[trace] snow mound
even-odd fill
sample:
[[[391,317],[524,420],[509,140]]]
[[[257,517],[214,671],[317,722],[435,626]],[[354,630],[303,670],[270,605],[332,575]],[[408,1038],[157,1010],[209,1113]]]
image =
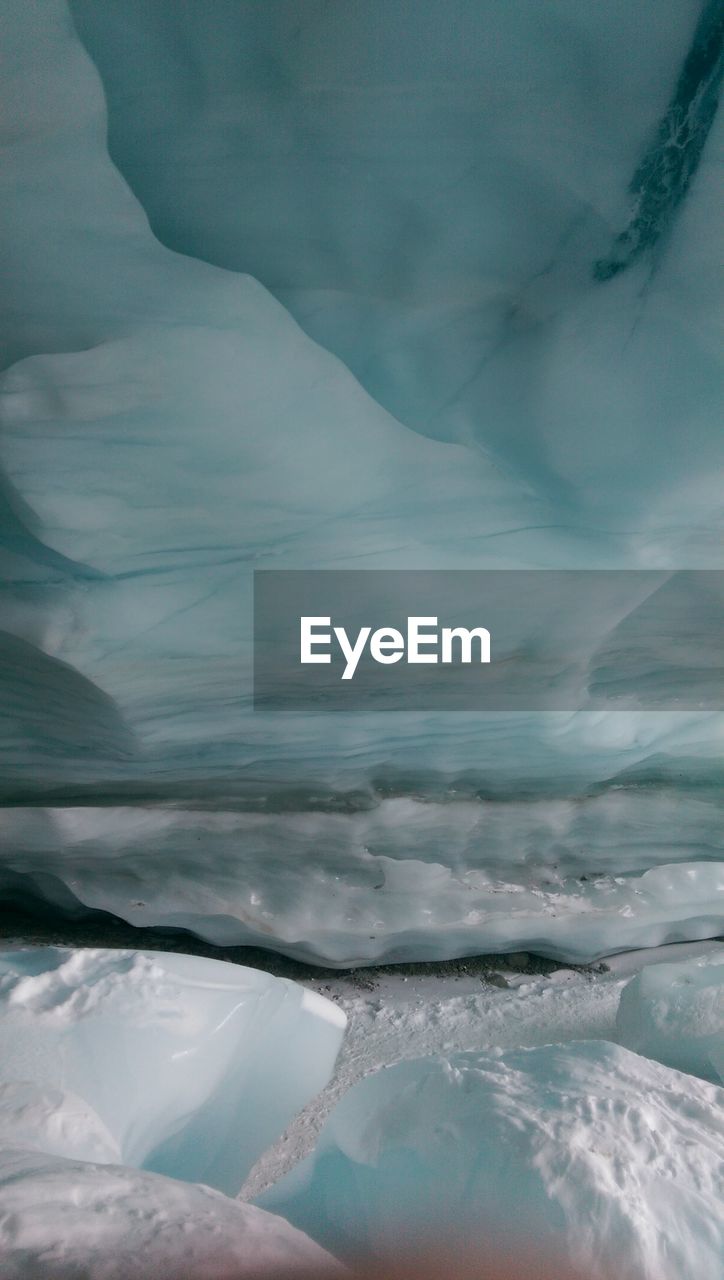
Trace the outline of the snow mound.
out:
[[[281,1219],[262,1210],[231,1199],[207,1187],[178,1182],[167,1177],[108,1164],[100,1165],[23,1151],[4,1151],[0,1160],[0,1248],[3,1258],[2,1280],[112,1280],[146,1280],[153,1276],[181,1277],[186,1280],[235,1280],[269,1273],[289,1275],[299,1271],[321,1276],[342,1274],[337,1264],[308,1238]]]
[[[118,1146],[100,1118],[83,1099],[68,1091],[52,1088],[41,1088],[28,1081],[10,1081],[0,1085],[0,1146],[44,1152],[50,1155],[104,1163],[118,1162],[121,1158]]]
[[[724,950],[713,955],[706,955],[684,963],[659,965],[645,968],[628,983],[622,993],[616,1020],[617,1039],[626,1047],[669,1066],[716,1082],[724,1083]]]
[[[476,1242],[505,1249],[509,1244],[559,1251],[592,1278],[614,1274],[624,1280],[681,1280],[681,1276],[720,1280],[724,1233],[721,1205],[724,1169],[724,1092],[603,1040],[501,1053],[467,1053],[403,1063],[369,1076],[349,1092],[329,1119],[315,1152],[258,1201],[286,1218],[342,1257],[379,1254],[392,1236],[398,1244],[428,1236],[436,1243],[451,1230],[458,1246]]]
[[[108,1139],[105,1149],[65,1149],[53,1140],[43,1150],[97,1160],[111,1160],[236,1192],[259,1155],[278,1137],[295,1113],[328,1082],[344,1031],[346,1017],[334,1004],[292,982],[241,966],[180,954],[97,949],[79,950],[49,947],[0,953],[0,1080],[32,1082],[42,1094],[29,1095],[28,1111],[18,1090],[0,1096],[0,1125],[11,1108],[14,1125],[45,1133],[68,1126],[52,1114],[59,1107],[66,1117],[68,1103],[48,1093],[60,1082],[95,1112]],[[93,1144],[97,1130],[78,1117]],[[35,1139],[13,1145],[37,1146]]]

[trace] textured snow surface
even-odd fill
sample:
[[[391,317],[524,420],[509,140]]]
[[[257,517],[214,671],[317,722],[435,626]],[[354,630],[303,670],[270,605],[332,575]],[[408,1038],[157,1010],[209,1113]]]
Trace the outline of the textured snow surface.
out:
[[[439,1239],[452,1232],[458,1247],[467,1241],[525,1242],[561,1250],[593,1277],[613,1274],[629,1280],[679,1280],[683,1275],[719,1280],[724,1249],[724,1220],[720,1211],[724,1186],[724,1092],[603,1040],[504,1052],[468,1053],[401,1063],[367,1077],[342,1100],[328,1121],[314,1154],[261,1198],[261,1204],[283,1215],[342,1256],[378,1252],[386,1240]]]
[[[619,1041],[637,1052],[673,1067],[724,1084],[724,953],[719,952],[680,964],[668,964],[645,969],[628,983],[622,994],[616,1021],[616,1033]]]
[[[90,1105],[75,1094],[51,1086],[42,1087],[24,1079],[0,1083],[0,1148],[6,1147],[40,1151],[50,1155],[104,1163],[120,1162],[120,1148],[106,1126]],[[53,1075],[59,1075],[56,1060]]]
[[[0,1130],[9,1143],[82,1159],[115,1161],[215,1186],[233,1195],[261,1153],[276,1139],[297,1111],[328,1082],[343,1035],[345,1016],[334,1004],[288,980],[227,963],[179,954],[88,949],[38,948],[0,954],[0,1079],[8,1083],[0,1094]]]
[[[295,1118],[282,1137],[258,1161],[241,1192],[244,1198],[253,1200],[313,1151],[325,1119],[349,1089],[371,1072],[403,1060],[467,1051],[486,1052],[584,1040],[617,1040],[616,1016],[622,991],[632,975],[651,965],[664,965],[700,957],[724,957],[724,945],[710,940],[626,953],[612,958],[593,972],[560,968],[544,973],[535,958],[522,954],[462,962],[420,973],[419,967],[320,977],[313,981],[313,988],[339,1004],[349,1021],[332,1079],[320,1095]]]
[[[279,1217],[229,1198],[212,1189],[116,1165],[85,1163],[24,1150],[0,1150],[0,1243],[3,1280],[131,1280],[148,1280],[152,1277],[181,1277],[185,1280],[225,1280],[266,1275],[293,1275],[297,1270],[321,1276],[342,1274],[342,1269],[314,1243]]]
[[[516,1246],[567,1253],[594,1277],[614,1254],[611,1275],[649,1280],[695,1275],[714,1280],[724,1174],[724,1092],[604,1042],[615,1034],[617,1004],[633,969],[649,965],[663,975],[672,955],[721,968],[722,946],[709,942],[618,957],[608,973],[556,969],[523,955],[447,967],[314,977],[301,986],[231,965],[173,953],[37,948],[4,953],[0,984],[0,1243],[6,1275],[31,1280],[99,1280],[157,1274],[197,1277],[287,1273],[296,1263],[319,1275],[330,1262],[309,1239],[344,1256],[421,1239],[432,1228],[439,1247],[454,1229],[456,1251],[483,1230],[488,1247],[514,1236]],[[285,1120],[280,1095],[300,1068],[304,1042],[285,995],[287,1038],[273,1047],[283,1066],[269,1060],[265,1018],[279,1022],[279,991],[286,987],[313,1016],[307,1030],[322,1055],[333,1026],[337,1043],[346,1017],[350,1025],[330,1082],[261,1155],[242,1190],[244,1200],[259,1198],[281,1218],[186,1181],[190,1138],[208,1149],[221,1131],[249,1157],[251,1113],[273,1112],[277,1134]],[[172,1177],[130,1167],[122,1149],[127,1134],[158,1126],[181,1123]],[[198,1105],[198,1090],[209,1085],[215,1054],[228,1050],[223,1029],[236,1021],[233,1087],[245,1090],[231,1115],[222,1089]],[[256,1079],[238,1062],[242,1052],[263,1063]],[[194,1063],[200,1088],[193,1094],[183,1064]]]
[[[402,976],[394,971],[381,980],[371,979],[366,989],[366,972],[351,981],[343,977],[320,979],[314,985],[340,1004],[348,1019],[348,1026],[332,1079],[322,1093],[293,1120],[284,1134],[257,1162],[242,1190],[243,1198],[254,1200],[313,1151],[326,1118],[352,1087],[367,1075],[399,1061],[472,1050],[510,1049],[581,1039],[613,1039],[622,980],[565,969],[554,970],[549,976],[514,973],[503,960],[481,978],[472,964],[469,976]]]
[[[2,6],[4,287],[0,519],[0,709],[1,891],[72,911],[90,903],[136,923],[175,923],[216,941],[257,943],[336,964],[530,946],[571,960],[722,931],[721,716],[679,711],[519,715],[253,716],[249,703],[252,568],[716,567],[721,566],[720,281],[716,274],[722,122],[718,116],[674,206],[653,220],[651,241],[612,279],[598,277],[634,214],[629,186],[667,112],[700,15],[692,0],[589,3],[455,4],[442,32],[437,4],[316,5],[220,6],[218,22],[195,6],[76,0],[71,14],[60,0],[9,0]],[[619,643],[622,610],[610,606],[596,620],[596,644]],[[711,86],[684,113],[697,137]]]

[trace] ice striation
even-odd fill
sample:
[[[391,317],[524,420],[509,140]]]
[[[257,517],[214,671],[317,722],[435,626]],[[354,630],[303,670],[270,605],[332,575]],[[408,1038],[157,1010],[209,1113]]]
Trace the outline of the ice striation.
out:
[[[714,262],[721,135],[715,61],[699,56],[714,29],[689,0],[609,5],[453,5],[456,20],[441,34],[435,5],[374,4],[338,5],[221,6],[213,23],[204,9],[138,0],[8,0],[2,10],[5,291],[0,449],[0,886],[5,895],[75,913],[102,908],[135,923],[189,928],[216,942],[251,942],[338,965],[527,947],[574,960],[722,931],[721,717],[708,709],[494,715],[253,715],[250,692],[252,568],[720,567],[721,562],[720,297]],[[628,190],[680,98],[693,142],[656,242],[604,282],[591,273],[630,214]],[[625,652],[628,608],[615,601],[595,621],[588,675]]]
[[[8,892],[23,900],[42,897],[52,909],[80,918],[90,910],[119,914],[136,926],[190,927],[216,945],[252,944],[276,948],[293,957],[342,967],[379,960],[400,961],[530,948],[555,958],[587,962],[620,950],[715,936],[721,932],[724,897],[721,863],[700,860],[693,829],[686,834],[692,861],[672,862],[681,852],[676,824],[665,845],[654,845],[670,814],[677,824],[676,799],[658,794],[590,802],[591,811],[571,800],[533,804],[427,803],[408,798],[384,801],[356,813],[249,814],[139,808],[16,810],[4,816],[10,848],[4,877]],[[716,821],[716,805],[698,798],[687,812]],[[642,872],[640,847],[649,838],[658,856]],[[627,848],[615,843],[627,816],[635,835]]]
[[[724,954],[716,953],[695,960],[646,968],[629,982],[622,993],[617,1015],[616,1030],[619,1041],[631,1049],[675,1068],[724,1085]]]
[[[334,1109],[313,1153],[260,1198],[260,1204],[283,1216],[342,1257],[379,1257],[392,1240],[397,1248],[434,1246],[449,1238],[456,1249],[528,1247],[539,1257],[554,1253],[596,1280],[614,1275],[624,1280],[677,1280],[684,1275],[719,1280],[724,1242],[721,1202],[724,1142],[722,1090],[603,1040],[508,1051],[470,1052],[400,1063],[372,1074],[351,1090]]]
[[[290,308],[306,330],[345,361],[375,397],[403,421],[433,436],[477,442],[509,468],[514,460],[539,488],[551,485],[560,519],[595,526],[594,512],[638,520],[656,494],[668,506],[690,437],[684,424],[714,408],[715,384],[685,368],[689,354],[701,375],[707,342],[694,315],[716,322],[714,281],[689,311],[685,278],[699,272],[715,241],[722,18],[717,0],[644,0],[600,6],[567,0],[506,6],[450,0],[444,25],[437,3],[391,3],[313,5],[301,16],[295,0],[279,0],[273,15],[228,4],[217,24],[168,0],[156,0],[152,30],[143,0],[71,0],[78,31],[102,75],[108,103],[110,153],[141,200],[160,239],[183,253],[256,276]],[[596,286],[591,271],[626,227],[637,278]]]

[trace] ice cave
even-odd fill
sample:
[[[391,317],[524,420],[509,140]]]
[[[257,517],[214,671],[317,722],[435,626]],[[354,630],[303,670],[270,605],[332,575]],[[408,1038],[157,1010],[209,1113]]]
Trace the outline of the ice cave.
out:
[[[724,400],[722,230],[724,6],[717,0],[0,0],[2,197],[0,432],[0,1280],[187,1280],[346,1275],[503,1280],[721,1280],[724,1275]],[[319,690],[338,679],[333,657],[291,669],[279,618],[337,620],[311,583],[334,586],[341,618],[366,622],[376,656],[328,705]],[[403,619],[468,628],[493,575],[508,603],[489,628],[489,660],[453,698],[457,672],[416,654],[418,682],[396,703],[411,660]],[[486,679],[520,696],[482,708],[468,692]],[[258,697],[261,647],[275,652],[271,709]],[[273,619],[260,612],[259,581],[281,606]]]

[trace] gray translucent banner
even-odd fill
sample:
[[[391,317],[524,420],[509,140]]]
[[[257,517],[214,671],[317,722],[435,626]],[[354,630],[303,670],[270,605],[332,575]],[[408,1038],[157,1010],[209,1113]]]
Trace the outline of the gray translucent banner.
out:
[[[704,710],[724,708],[724,571],[563,570],[415,571],[380,570],[322,571],[266,570],[254,574],[254,704],[256,710],[298,711],[515,711],[599,709]]]

